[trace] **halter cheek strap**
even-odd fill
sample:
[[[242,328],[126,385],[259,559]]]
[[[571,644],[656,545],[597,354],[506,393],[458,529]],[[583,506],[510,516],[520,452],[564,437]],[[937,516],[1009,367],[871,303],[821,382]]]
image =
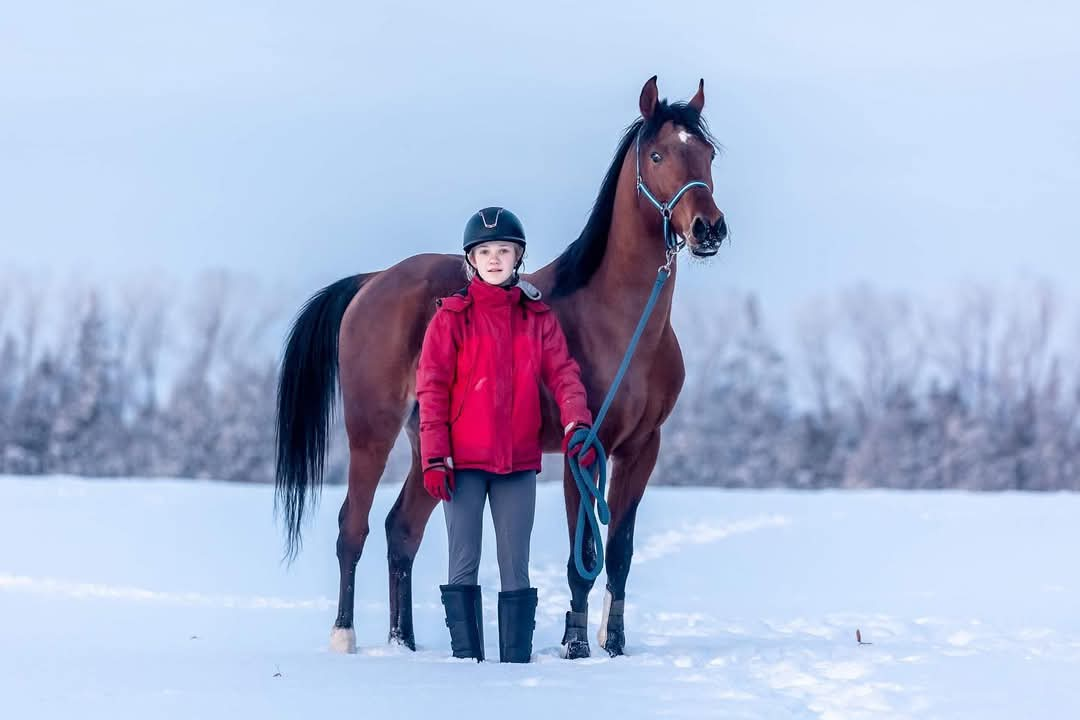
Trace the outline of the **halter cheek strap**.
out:
[[[639,130],[635,139],[635,165],[636,187],[639,194],[643,194],[661,214],[663,221],[663,235],[665,243],[665,247],[668,252],[678,252],[685,245],[685,241],[676,241],[675,234],[672,230],[670,221],[674,208],[687,191],[695,187],[703,187],[712,192],[708,184],[699,180],[691,181],[682,186],[668,202],[664,203],[660,202],[647,186],[642,178],[640,164],[640,143],[643,126]]]

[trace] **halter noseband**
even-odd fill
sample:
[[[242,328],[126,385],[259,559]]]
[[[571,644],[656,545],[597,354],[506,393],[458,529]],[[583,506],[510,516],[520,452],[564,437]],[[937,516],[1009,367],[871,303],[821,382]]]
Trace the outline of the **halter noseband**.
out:
[[[635,161],[636,189],[639,194],[643,193],[646,197],[661,214],[663,221],[663,233],[667,254],[672,255],[682,249],[685,245],[685,240],[677,242],[670,226],[670,220],[675,206],[688,190],[698,186],[703,187],[712,192],[707,183],[697,180],[688,182],[666,203],[661,203],[649,189],[643,180],[640,169],[640,140],[644,125],[638,130],[635,141]]]

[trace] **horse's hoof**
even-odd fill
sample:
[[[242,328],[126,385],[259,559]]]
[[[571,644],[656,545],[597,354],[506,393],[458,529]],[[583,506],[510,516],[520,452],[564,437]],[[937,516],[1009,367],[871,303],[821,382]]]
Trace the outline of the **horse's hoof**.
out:
[[[622,633],[614,633],[609,631],[606,641],[600,646],[612,657],[620,656],[624,654],[625,639]]]
[[[396,629],[392,629],[389,634],[388,643],[404,647],[412,651],[416,651],[415,638],[410,634],[406,634]]]
[[[587,637],[587,610],[577,612],[569,610],[566,614],[566,623],[561,645],[561,656],[566,659],[574,659],[587,658],[591,655]]]
[[[601,623],[599,627],[597,636],[598,644],[612,657],[623,655],[625,643],[624,626],[624,600],[615,601],[610,591],[605,594],[605,603]]]
[[[590,647],[588,641],[575,639],[561,646],[561,655],[564,659],[568,659],[572,660],[586,658],[590,657]]]
[[[355,632],[353,628],[345,628],[334,626],[332,629],[330,639],[330,648],[331,652],[346,654],[356,654],[356,645]]]

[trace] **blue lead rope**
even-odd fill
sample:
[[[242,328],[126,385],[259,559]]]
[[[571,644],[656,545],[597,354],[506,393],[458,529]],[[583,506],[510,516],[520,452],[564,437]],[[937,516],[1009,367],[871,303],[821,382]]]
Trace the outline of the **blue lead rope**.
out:
[[[605,495],[607,476],[607,458],[604,448],[597,438],[597,434],[625,374],[648,319],[652,313],[662,287],[670,275],[670,267],[666,265],[659,268],[656,282],[615,377],[591,429],[579,428],[571,438],[570,447],[582,442],[581,450],[574,456],[568,458],[571,471],[575,479],[580,496],[578,516],[573,548],[573,557],[578,574],[587,581],[595,580],[603,569],[604,561],[603,546],[599,524],[607,525],[610,520],[610,511]],[[584,530],[586,521],[590,526],[596,560],[593,569],[586,568],[583,556],[584,550]],[[597,474],[595,483],[590,471],[581,468],[577,459],[590,447],[594,447],[597,456],[594,464]],[[594,501],[597,513],[593,512]]]
[[[641,175],[640,160],[641,129],[635,140],[636,192],[644,195],[662,216],[662,231],[665,244],[666,264],[659,268],[656,282],[618,370],[591,430],[578,429],[571,438],[570,447],[576,445],[578,437],[583,445],[576,456],[568,458],[571,471],[575,479],[580,496],[578,518],[574,539],[573,554],[577,572],[586,581],[594,581],[604,567],[603,546],[599,526],[610,522],[610,511],[605,495],[607,476],[607,458],[603,447],[597,438],[598,431],[614,398],[617,389],[625,374],[648,319],[652,312],[663,285],[671,274],[671,264],[684,243],[677,241],[669,223],[675,206],[688,190],[699,186],[713,192],[707,183],[697,180],[688,182],[666,203],[660,202],[647,186]],[[595,567],[589,571],[583,561],[584,541],[584,528],[587,520],[591,529],[596,558]],[[591,473],[581,468],[577,458],[590,447],[594,447],[597,457],[595,464],[597,475],[595,483]],[[592,510],[595,502],[598,516]]]

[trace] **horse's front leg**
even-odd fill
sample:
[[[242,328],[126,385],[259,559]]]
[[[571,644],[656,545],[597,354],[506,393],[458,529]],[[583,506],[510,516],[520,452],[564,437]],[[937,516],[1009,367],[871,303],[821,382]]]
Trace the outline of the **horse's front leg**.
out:
[[[624,616],[625,590],[633,552],[633,537],[637,509],[657,460],[661,434],[657,429],[640,439],[620,447],[614,462],[608,497],[611,512],[606,551],[607,590],[597,639],[599,644],[613,657],[623,654],[625,643]]]
[[[573,547],[578,518],[580,495],[573,475],[564,459],[564,489],[570,545],[570,552],[567,567],[567,576],[571,597],[571,606],[566,615],[561,655],[566,659],[588,658],[590,654],[588,638],[588,596],[594,584],[594,580],[586,580],[579,575],[574,560]],[[586,567],[591,568],[596,564],[595,550],[590,526],[586,523],[584,529],[583,552],[583,561]]]

